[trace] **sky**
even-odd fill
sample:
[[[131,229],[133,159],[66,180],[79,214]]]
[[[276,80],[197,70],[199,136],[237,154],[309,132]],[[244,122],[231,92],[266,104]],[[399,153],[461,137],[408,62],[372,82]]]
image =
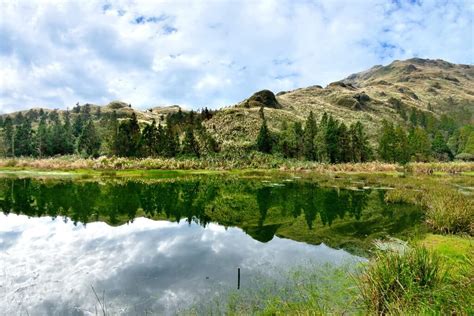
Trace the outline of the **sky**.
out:
[[[474,0],[332,0],[322,1],[300,0],[235,0],[97,1],[58,1],[54,0],[30,1],[0,0],[0,113],[39,107],[67,109],[78,103],[106,104],[113,100],[122,100],[141,110],[160,105],[179,104],[189,109],[218,108],[239,102],[258,90],[269,89],[275,92],[318,84],[322,86],[378,64],[387,64],[394,60],[415,57],[447,60],[455,63],[474,64]]]

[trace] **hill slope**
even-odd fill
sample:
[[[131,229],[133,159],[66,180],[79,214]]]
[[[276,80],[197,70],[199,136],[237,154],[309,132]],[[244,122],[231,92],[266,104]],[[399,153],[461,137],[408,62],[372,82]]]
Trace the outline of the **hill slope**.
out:
[[[319,119],[325,111],[348,124],[360,120],[368,129],[369,136],[374,140],[383,119],[406,125],[401,110],[408,115],[412,109],[429,113],[438,118],[444,114],[448,114],[462,124],[473,124],[472,114],[474,110],[474,67],[469,65],[458,65],[439,60],[416,59],[396,61],[387,66],[376,66],[366,71],[351,75],[343,80],[332,83],[325,87],[315,86],[277,93],[276,100],[279,106],[269,106],[254,101],[255,95],[230,108],[219,111],[206,124],[216,137],[225,146],[243,146],[250,145],[254,142],[259,129],[261,120],[258,112],[261,105],[265,106],[265,115],[272,130],[278,132],[284,121],[303,121],[311,110]]]
[[[349,125],[359,119],[366,127],[370,138],[374,142],[381,123],[384,119],[401,124],[408,124],[408,117],[413,110],[429,114],[439,119],[443,114],[448,115],[461,124],[473,124],[472,115],[474,111],[474,67],[470,65],[459,65],[440,60],[432,60],[415,58],[402,61],[395,61],[386,66],[375,66],[365,71],[351,75],[340,81],[334,82],[325,87],[315,86],[277,93],[276,97],[271,91],[265,90],[256,93],[247,99],[233,106],[224,108],[214,113],[210,119],[204,121],[204,125],[220,144],[222,149],[253,146],[261,123],[259,111],[262,106],[270,128],[274,133],[280,130],[284,122],[303,121],[312,110],[318,120],[326,112]],[[134,109],[128,104],[118,101],[114,101],[105,106],[88,105],[93,118],[116,110],[119,118],[128,118],[134,112],[142,123],[150,122],[154,120],[163,122],[167,114],[182,110],[179,106],[157,107],[141,110]],[[83,105],[71,110],[71,118],[73,119]],[[59,116],[64,115],[64,111],[59,110]],[[28,111],[22,111],[25,116]]]

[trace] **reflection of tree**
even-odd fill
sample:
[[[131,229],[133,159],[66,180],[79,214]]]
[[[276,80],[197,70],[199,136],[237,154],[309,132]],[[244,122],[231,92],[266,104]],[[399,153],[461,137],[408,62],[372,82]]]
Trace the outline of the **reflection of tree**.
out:
[[[270,209],[271,203],[271,188],[266,186],[256,190],[256,198],[259,210],[260,215],[259,219],[258,226],[263,226],[263,224],[266,218],[269,207]]]
[[[299,229],[296,237],[306,239],[306,236],[314,236],[325,226],[334,233],[356,236],[363,236],[378,231],[389,232],[393,235],[410,227],[419,219],[419,214],[411,211],[409,206],[387,205],[383,199],[383,192],[355,191],[321,187],[314,183],[305,181],[288,183],[277,187],[264,186],[260,181],[239,179],[197,178],[148,183],[139,181],[129,181],[117,179],[100,183],[91,181],[17,179],[0,179],[0,210],[6,213],[10,212],[32,216],[62,216],[75,222],[85,223],[100,220],[115,226],[131,221],[137,216],[144,216],[155,219],[167,219],[177,221],[184,219],[190,223],[194,221],[204,226],[211,222],[244,227],[247,232],[258,240],[271,240],[276,231],[291,226],[295,218],[303,217],[307,231]]]

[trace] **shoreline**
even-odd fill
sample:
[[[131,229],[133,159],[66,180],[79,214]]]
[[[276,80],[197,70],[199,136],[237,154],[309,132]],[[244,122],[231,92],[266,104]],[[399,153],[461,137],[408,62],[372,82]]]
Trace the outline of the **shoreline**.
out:
[[[351,173],[416,174],[434,175],[439,174],[453,174],[474,175],[474,162],[412,162],[404,166],[397,164],[379,162],[331,164],[319,163],[297,160],[283,159],[262,155],[257,156],[230,160],[225,157],[213,157],[200,159],[172,158],[142,158],[101,157],[94,159],[87,159],[74,156],[67,156],[54,158],[36,159],[30,158],[0,159],[0,171],[13,171],[30,170],[37,171],[46,170],[50,171],[101,172],[113,171],[118,172],[128,171],[153,172],[162,171],[175,172],[184,171],[204,173],[255,171],[304,172],[319,173],[323,174],[332,173]]]

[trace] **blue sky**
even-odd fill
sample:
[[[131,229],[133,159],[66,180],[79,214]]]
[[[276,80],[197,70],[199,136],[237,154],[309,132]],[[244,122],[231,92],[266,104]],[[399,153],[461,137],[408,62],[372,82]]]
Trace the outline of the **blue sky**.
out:
[[[393,60],[415,57],[444,59],[450,62],[472,64],[474,57],[473,31],[474,1],[378,0],[335,0],[321,1],[299,0],[242,0],[90,1],[16,1],[0,0],[0,113],[34,107],[63,108],[72,107],[76,102],[85,103],[106,104],[112,100],[123,100],[138,108],[146,108],[159,105],[179,104],[188,108],[219,107],[233,104],[262,89],[270,89],[276,92],[317,84],[324,85],[377,64],[387,64]]]

